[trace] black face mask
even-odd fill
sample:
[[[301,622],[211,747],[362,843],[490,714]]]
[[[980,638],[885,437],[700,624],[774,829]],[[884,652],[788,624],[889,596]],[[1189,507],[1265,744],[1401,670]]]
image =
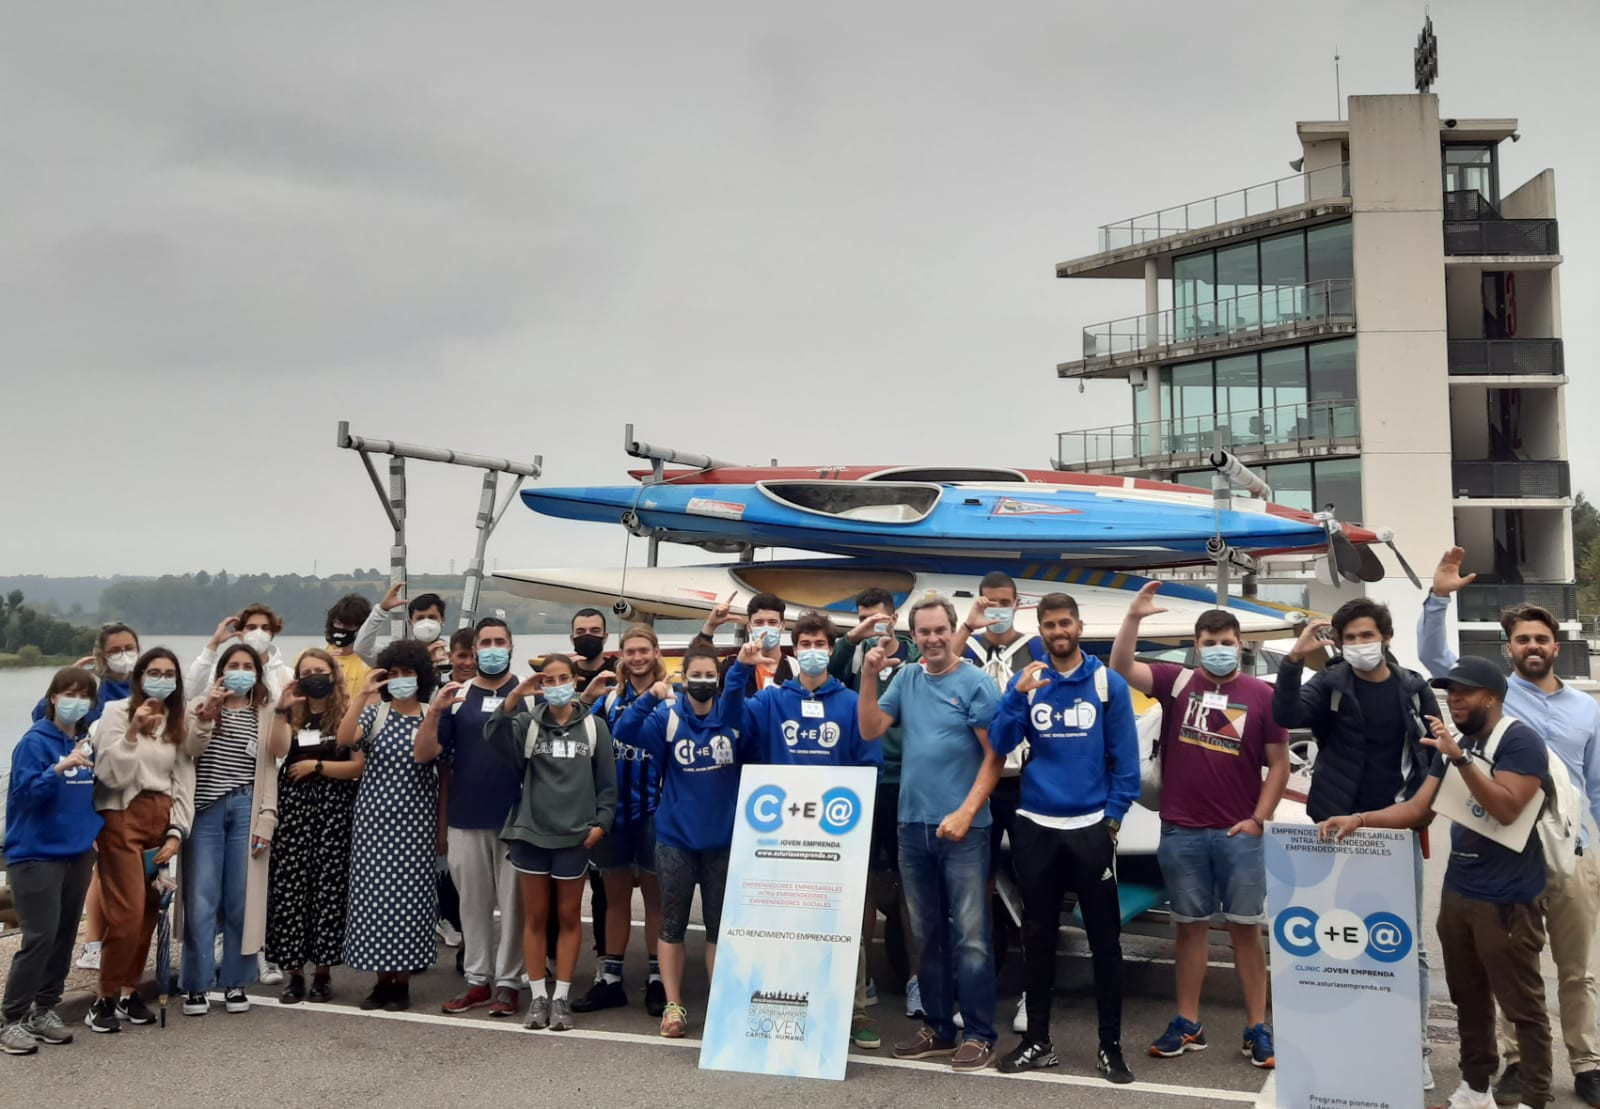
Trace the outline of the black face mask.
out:
[[[341,648],[352,646],[357,632],[347,629],[336,629],[330,623],[325,630],[325,640],[329,645]]]
[[[321,674],[309,674],[297,679],[297,687],[299,692],[310,699],[318,699],[325,698],[333,692],[334,686],[334,680],[331,675]]]
[[[577,654],[587,661],[592,661],[600,656],[603,652],[605,640],[605,636],[587,635],[573,636],[573,646]]]
[[[713,700],[717,695],[720,683],[718,679],[687,679],[684,684],[684,688],[690,697],[703,702]]]

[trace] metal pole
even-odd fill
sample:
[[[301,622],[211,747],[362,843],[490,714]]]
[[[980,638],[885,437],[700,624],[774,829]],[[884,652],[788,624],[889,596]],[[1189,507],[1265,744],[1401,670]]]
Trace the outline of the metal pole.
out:
[[[405,457],[396,454],[391,457],[389,463],[389,495],[387,504],[390,518],[394,526],[393,543],[391,548],[390,585],[404,583],[407,577],[406,508]],[[404,637],[406,622],[405,608],[396,606],[391,617],[391,637],[396,640]]]
[[[480,507],[475,518],[476,538],[473,557],[469,560],[464,580],[459,627],[467,627],[473,624],[479,600],[487,541],[497,520],[495,513],[499,471],[487,470],[484,475],[480,497]]]

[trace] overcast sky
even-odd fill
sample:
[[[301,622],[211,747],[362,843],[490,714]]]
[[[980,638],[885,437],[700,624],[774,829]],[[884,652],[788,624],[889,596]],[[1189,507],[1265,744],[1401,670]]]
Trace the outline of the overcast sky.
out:
[[[748,461],[1048,464],[1057,431],[1131,420],[1127,385],[1059,382],[1053,365],[1080,356],[1080,327],[1142,310],[1139,283],[1055,280],[1055,263],[1094,251],[1098,224],[1282,176],[1298,152],[1293,122],[1334,116],[1334,44],[1347,93],[1408,92],[1421,3],[1203,3],[627,3],[11,3],[0,42],[0,338],[6,478],[0,488],[0,569],[11,573],[332,572],[387,564],[388,526],[356,456],[333,447],[339,418],[360,433],[545,461],[547,485],[622,482],[624,422],[649,441]],[[1444,115],[1520,117],[1523,141],[1501,147],[1505,191],[1550,165],[1558,172],[1574,483],[1600,488],[1600,439],[1586,430],[1597,404],[1600,207],[1595,204],[1596,4],[1435,1]],[[440,571],[469,554],[478,475],[413,464],[413,567]],[[621,560],[621,529],[546,521],[516,505],[490,547],[501,568]]]

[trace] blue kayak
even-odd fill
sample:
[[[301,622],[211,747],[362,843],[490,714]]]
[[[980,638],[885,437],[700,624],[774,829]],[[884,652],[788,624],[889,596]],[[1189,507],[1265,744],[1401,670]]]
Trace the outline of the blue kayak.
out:
[[[1252,556],[1298,551],[1325,551],[1328,537],[1319,523],[1258,510],[1216,511],[1202,500],[1112,488],[1101,490],[1022,484],[854,482],[784,480],[742,485],[674,484],[524,489],[521,498],[535,512],[559,518],[614,523],[715,549],[746,544],[846,555],[891,554],[1006,560],[1040,558],[1131,569],[1208,562],[1207,543],[1218,536],[1231,548]]]

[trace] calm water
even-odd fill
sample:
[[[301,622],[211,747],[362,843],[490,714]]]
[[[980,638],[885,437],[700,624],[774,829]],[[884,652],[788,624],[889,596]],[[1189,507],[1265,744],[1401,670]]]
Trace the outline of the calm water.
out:
[[[15,744],[30,727],[32,710],[45,691],[54,672],[52,668],[0,670],[0,776],[9,770],[10,753]],[[514,664],[514,670],[527,673],[526,658],[551,650],[570,649],[569,641],[563,635],[520,635],[516,637],[517,655],[522,661]],[[171,648],[186,668],[206,645],[208,636],[154,636],[141,644],[146,648],[159,645]],[[278,641],[280,651],[291,661],[305,647],[323,645],[319,636],[283,636]]]

